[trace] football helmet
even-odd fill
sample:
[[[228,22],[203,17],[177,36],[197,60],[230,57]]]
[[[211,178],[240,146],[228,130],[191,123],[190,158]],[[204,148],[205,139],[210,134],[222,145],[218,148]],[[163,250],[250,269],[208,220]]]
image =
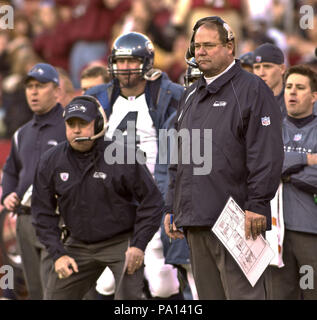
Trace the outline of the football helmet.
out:
[[[189,86],[197,80],[202,74],[202,73],[197,66],[194,56],[188,60],[186,59],[188,66],[185,73],[184,78],[184,84],[187,88]]]
[[[119,36],[114,42],[111,54],[108,58],[109,71],[113,78],[120,74],[139,74],[144,77],[145,74],[153,69],[154,55],[154,47],[152,41],[146,36],[140,33],[136,32],[130,32]],[[138,58],[141,62],[140,68],[136,69],[120,69],[118,70],[116,62],[117,58],[127,58],[129,57]]]

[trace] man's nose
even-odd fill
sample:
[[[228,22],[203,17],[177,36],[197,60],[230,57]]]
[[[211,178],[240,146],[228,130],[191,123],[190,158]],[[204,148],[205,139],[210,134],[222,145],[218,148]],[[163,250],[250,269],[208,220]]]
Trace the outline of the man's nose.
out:
[[[38,88],[35,86],[33,86],[30,90],[31,94],[33,95],[38,94]]]
[[[290,94],[295,95],[296,95],[297,91],[295,86],[293,86],[292,88],[291,86],[290,93]]]
[[[204,46],[205,45],[201,45],[199,48],[195,48],[195,53],[199,55],[203,55],[206,54],[206,50]]]
[[[80,132],[81,132],[81,126],[78,124],[74,124],[73,129],[73,131],[77,133]]]
[[[122,69],[128,69],[130,65],[130,61],[128,59],[123,61],[122,62]]]
[[[259,73],[260,77],[266,76],[265,75],[265,71],[263,67],[261,66],[260,65]]]

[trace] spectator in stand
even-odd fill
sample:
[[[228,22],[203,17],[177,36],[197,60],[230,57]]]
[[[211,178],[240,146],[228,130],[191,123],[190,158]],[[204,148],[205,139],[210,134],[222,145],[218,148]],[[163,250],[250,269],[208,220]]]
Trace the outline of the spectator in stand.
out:
[[[80,86],[83,94],[85,92],[92,87],[109,82],[110,80],[110,76],[106,68],[102,66],[93,66],[95,67],[90,67],[83,70],[84,71],[81,73]]]
[[[18,47],[11,51],[12,46],[9,51],[10,73],[3,79],[2,86],[2,105],[5,111],[4,122],[6,129],[5,138],[11,138],[17,129],[31,119],[33,114],[28,105],[25,93],[25,87],[24,80],[27,73],[31,68],[34,65],[39,62],[39,58],[34,52],[31,47]]]
[[[56,68],[57,71],[59,75],[60,81],[60,95],[58,101],[62,106],[63,107],[65,107],[75,96],[80,94],[80,92],[76,92],[73,85],[69,75],[64,69],[60,68]]]
[[[106,53],[108,41],[112,38],[112,29],[115,24],[120,22],[124,15],[129,11],[131,4],[131,0],[118,0],[114,1],[106,0],[91,0],[82,5],[81,15],[69,20],[57,24],[54,29],[46,31],[35,38],[33,43],[36,51],[47,61],[53,65],[61,67],[70,72],[71,78],[75,88],[79,88],[80,70],[89,62],[103,57]]]

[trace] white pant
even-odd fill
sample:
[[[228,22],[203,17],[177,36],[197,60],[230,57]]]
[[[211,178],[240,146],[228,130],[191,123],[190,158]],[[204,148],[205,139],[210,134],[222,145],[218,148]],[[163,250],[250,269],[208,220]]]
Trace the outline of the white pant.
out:
[[[163,253],[163,245],[160,236],[161,232],[160,228],[155,234],[150,242],[149,242],[145,251],[144,261],[145,265],[145,276],[149,284],[149,289],[153,297],[157,297],[166,298],[179,292],[179,282],[177,276],[177,269],[171,265],[164,263],[165,259]],[[112,273],[110,269],[107,267],[97,281],[96,291],[104,295],[110,295],[115,293],[115,281]]]

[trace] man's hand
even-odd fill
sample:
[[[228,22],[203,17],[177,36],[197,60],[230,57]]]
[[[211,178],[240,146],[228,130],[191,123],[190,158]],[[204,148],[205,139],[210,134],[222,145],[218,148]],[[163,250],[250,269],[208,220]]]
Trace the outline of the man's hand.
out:
[[[171,224],[171,214],[167,213],[164,219],[164,228],[167,235],[169,237],[172,239],[176,240],[177,239],[183,239],[184,237],[184,235],[182,231],[178,230],[174,222]]]
[[[74,272],[78,272],[78,267],[74,259],[66,255],[64,255],[55,261],[55,271],[58,275],[59,279],[63,279],[68,277]]]
[[[246,210],[245,213],[245,235],[246,239],[249,239],[252,234],[252,237],[254,241],[262,232],[266,231],[266,217],[263,215],[258,214],[251,211]]]
[[[312,165],[316,165],[317,163],[317,154],[315,153],[312,154],[308,153],[306,154],[307,156],[307,165],[312,166]]]
[[[19,197],[18,196],[15,192],[12,192],[5,198],[3,203],[4,203],[5,208],[9,211],[14,211],[15,208],[19,205],[20,201]]]
[[[144,252],[140,249],[136,247],[129,247],[127,251],[126,250],[127,269],[127,273],[131,275],[143,265],[144,256]]]

